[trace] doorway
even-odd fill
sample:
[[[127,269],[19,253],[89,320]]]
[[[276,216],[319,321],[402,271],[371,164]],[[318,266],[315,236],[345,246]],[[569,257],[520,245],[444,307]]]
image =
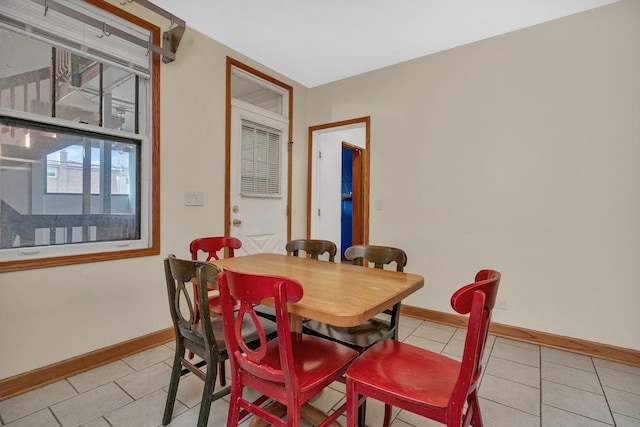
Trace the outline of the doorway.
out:
[[[368,243],[369,231],[369,169],[370,117],[355,119],[309,127],[308,169],[307,237],[330,240],[338,244],[340,255],[350,245]]]

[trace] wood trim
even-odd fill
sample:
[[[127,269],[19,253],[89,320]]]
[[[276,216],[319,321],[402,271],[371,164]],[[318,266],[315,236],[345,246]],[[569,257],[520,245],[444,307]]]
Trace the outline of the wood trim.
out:
[[[0,262],[0,272],[18,271],[37,268],[45,268],[103,261],[126,259],[134,257],[152,256],[160,254],[160,55],[154,52],[152,58],[152,142],[151,178],[152,182],[151,197],[152,226],[151,235],[151,245],[147,248],[106,252],[101,252],[73,255],[57,256],[45,258]],[[84,0],[84,1],[146,29],[151,32],[152,42],[156,45],[160,45],[161,37],[159,27],[119,8],[100,0]]]
[[[226,90],[225,143],[225,222],[224,229],[225,235],[230,235],[230,193],[231,133],[231,126],[232,96],[231,92],[232,70],[233,67],[240,69],[261,79],[267,81],[288,91],[288,117],[289,121],[288,126],[288,153],[287,202],[288,211],[287,220],[287,241],[291,240],[291,219],[292,185],[293,131],[293,87],[237,60],[227,56],[226,69]]]
[[[569,337],[492,322],[490,328],[490,334],[539,345],[586,355],[630,365],[640,367],[640,351]],[[413,306],[401,305],[401,313],[407,316],[463,328],[467,328],[467,317],[455,314],[446,313]]]
[[[166,343],[174,339],[174,327],[165,329],[94,351],[8,378],[0,380],[0,401],[31,390],[115,361],[150,348]]]

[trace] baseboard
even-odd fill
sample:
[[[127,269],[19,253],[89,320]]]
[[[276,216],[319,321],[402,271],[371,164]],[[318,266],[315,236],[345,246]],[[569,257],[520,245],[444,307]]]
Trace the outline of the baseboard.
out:
[[[2,400],[60,380],[117,360],[170,341],[174,340],[174,329],[172,327],[100,349],[53,364],[11,377],[0,380],[0,400]]]
[[[582,354],[640,367],[640,351],[574,338],[563,336],[492,322],[490,328],[490,333],[499,336]],[[467,317],[459,315],[446,313],[412,306],[401,305],[401,313],[408,316],[453,326],[467,328]]]

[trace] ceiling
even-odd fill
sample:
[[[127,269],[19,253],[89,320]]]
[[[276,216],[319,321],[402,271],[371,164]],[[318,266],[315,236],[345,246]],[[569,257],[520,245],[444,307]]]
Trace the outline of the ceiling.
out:
[[[187,25],[305,86],[313,87],[362,73],[569,15],[615,2],[620,0],[328,0],[151,0],[158,6],[186,21]]]

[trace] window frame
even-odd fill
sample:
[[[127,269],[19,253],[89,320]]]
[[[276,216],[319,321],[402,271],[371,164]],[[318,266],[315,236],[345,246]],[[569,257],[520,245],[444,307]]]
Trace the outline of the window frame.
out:
[[[147,224],[148,246],[131,249],[111,250],[102,253],[99,249],[105,245],[113,246],[119,241],[109,242],[86,243],[90,246],[88,253],[67,255],[63,253],[44,257],[5,261],[0,261],[0,272],[14,271],[106,261],[158,255],[160,251],[160,123],[160,55],[155,52],[149,52],[152,56],[150,78],[151,102],[149,106],[150,116],[150,135],[139,135],[143,138],[149,138],[149,158],[144,159],[148,166],[148,181],[141,184],[147,187],[147,196],[143,204],[147,204],[149,212],[142,212],[149,220]],[[151,42],[157,46],[161,41],[161,32],[159,27],[115,6],[99,0],[82,0],[87,3],[148,30],[151,34]],[[37,120],[42,122],[52,119],[45,116],[39,116]],[[101,132],[109,134],[110,130],[102,127]],[[54,252],[56,246],[47,246]],[[22,117],[23,113],[15,112]]]

